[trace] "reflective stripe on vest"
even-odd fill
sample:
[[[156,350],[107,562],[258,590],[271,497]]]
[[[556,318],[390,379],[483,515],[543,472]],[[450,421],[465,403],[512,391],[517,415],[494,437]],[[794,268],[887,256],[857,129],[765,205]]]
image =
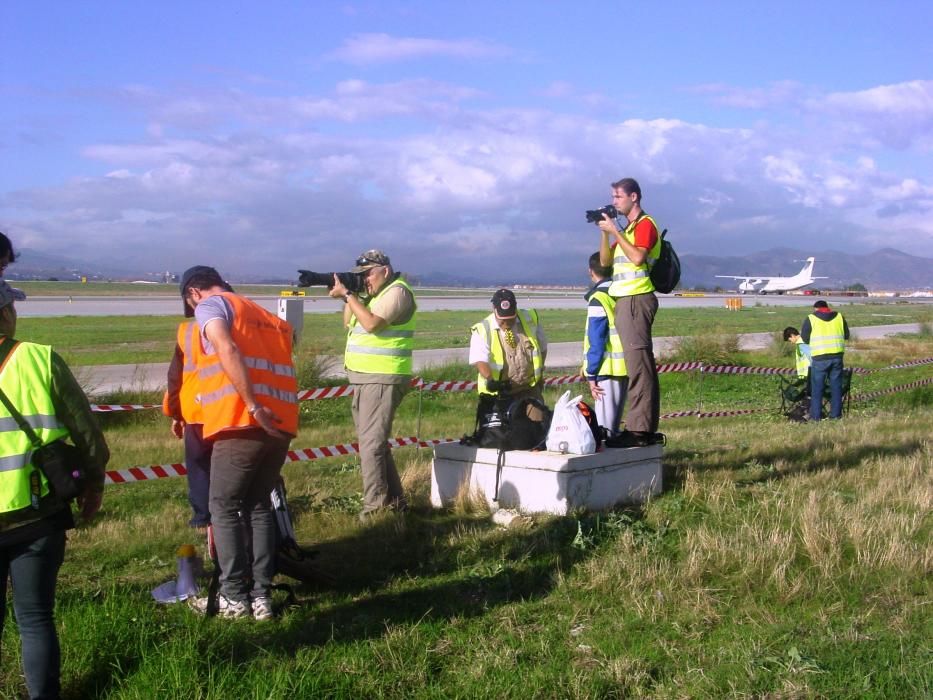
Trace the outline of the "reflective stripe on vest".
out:
[[[616,298],[644,293],[653,292],[655,288],[649,277],[649,271],[659,257],[661,246],[660,229],[652,217],[647,215],[643,215],[633,222],[629,223],[622,235],[630,244],[634,245],[634,232],[637,224],[645,219],[649,220],[655,227],[658,236],[654,245],[647,253],[645,261],[640,265],[634,265],[625,254],[621,245],[616,242],[611,249],[613,253],[613,263],[612,282],[608,291],[611,296]]]
[[[349,370],[368,374],[409,375],[413,372],[414,335],[416,327],[415,311],[405,323],[391,325],[374,333],[369,332],[361,326],[355,316],[351,316],[345,352],[345,367]],[[374,303],[396,285],[405,288],[414,297],[414,291],[402,277],[397,277],[366,304],[367,308],[371,308]]]
[[[845,347],[844,328],[844,323],[842,315],[838,313],[831,321],[825,321],[813,314],[808,315],[811,325],[810,345],[811,356],[816,357],[823,355],[840,353],[844,352]]]
[[[25,342],[20,342],[14,347],[0,371],[0,387],[34,430],[44,445],[69,436],[67,429],[57,421],[51,395],[51,347]],[[0,514],[20,510],[31,506],[30,475],[35,468],[30,461],[34,449],[28,437],[20,428],[5,406],[0,403]],[[40,497],[49,494],[48,483],[40,471]]]
[[[230,332],[248,373],[258,404],[268,408],[282,420],[276,427],[292,436],[297,434],[298,420],[297,387],[291,355],[292,345],[292,329],[290,325],[248,299],[229,292],[219,294],[225,299],[234,313]],[[199,353],[197,359],[197,379],[204,425],[203,434],[206,438],[222,431],[259,425],[248,413],[246,405],[223,370],[217,351],[212,354]]]
[[[203,413],[200,402],[199,393],[199,379],[197,371],[198,359],[203,352],[201,344],[199,327],[195,320],[179,324],[178,333],[178,342],[183,354],[183,361],[182,382],[179,392],[179,400],[182,416],[187,424],[199,424],[203,422]]]
[[[609,334],[608,339],[608,347],[604,348],[603,359],[597,372],[597,376],[611,376],[616,377],[627,376],[627,369],[624,359],[624,351],[621,340],[615,326],[614,315],[615,301],[605,291],[598,289],[591,295],[590,299],[596,299],[604,310],[608,323]],[[587,319],[584,333],[583,348],[583,362],[581,370],[581,375],[586,376],[587,364],[587,355],[590,348],[589,334],[590,312],[590,305],[587,309]]]
[[[494,312],[472,327],[471,332],[477,332],[484,339],[490,352],[487,362],[492,369],[494,378],[501,379],[501,373],[505,366],[505,353],[500,341],[498,330],[498,325]],[[543,374],[543,366],[540,347],[537,339],[539,319],[536,311],[519,309],[517,313],[518,320],[522,327],[522,331],[529,339],[532,345],[532,361],[533,377],[529,386],[535,386],[541,381]],[[477,388],[479,394],[491,394],[487,388],[487,379],[478,373]]]
[[[796,370],[798,378],[803,378],[807,376],[811,363],[810,357],[801,351],[801,347],[800,346],[804,344],[803,340],[798,336],[795,342],[795,358]]]

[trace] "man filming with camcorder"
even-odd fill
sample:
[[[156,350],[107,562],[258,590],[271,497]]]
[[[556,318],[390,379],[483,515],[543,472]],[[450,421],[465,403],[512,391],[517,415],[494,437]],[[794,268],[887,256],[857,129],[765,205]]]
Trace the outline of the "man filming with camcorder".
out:
[[[360,255],[350,273],[334,273],[328,285],[328,296],[345,301],[344,323],[348,331],[344,363],[353,389],[352,412],[359,442],[364,501],[361,520],[383,510],[404,511],[407,507],[398,472],[388,444],[395,412],[409,386],[413,370],[413,360],[416,302],[413,290],[400,274],[394,271],[388,256],[378,250],[370,250]]]

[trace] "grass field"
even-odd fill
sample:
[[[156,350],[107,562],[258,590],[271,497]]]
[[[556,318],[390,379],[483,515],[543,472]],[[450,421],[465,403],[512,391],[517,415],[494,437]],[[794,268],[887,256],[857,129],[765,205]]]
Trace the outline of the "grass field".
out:
[[[57,596],[65,697],[70,698],[694,698],[920,698],[933,696],[931,597],[933,484],[929,435],[933,432],[933,390],[928,387],[855,404],[845,420],[797,426],[773,414],[741,418],[665,421],[664,492],[643,507],[561,517],[533,516],[506,530],[493,525],[485,509],[466,500],[451,510],[435,511],[428,506],[431,453],[411,447],[395,451],[413,511],[362,525],[355,518],[361,502],[358,460],[352,456],[286,465],[285,474],[300,540],[319,549],[320,567],[336,578],[331,585],[298,587],[294,605],[277,598],[278,618],[272,623],[199,619],[182,605],[158,606],[148,590],[173,576],[175,547],[198,538],[184,526],[188,517],[184,479],[110,486],[99,518],[72,533]],[[777,380],[772,377],[663,374],[663,409],[778,406]],[[177,461],[182,455],[163,418],[153,411],[100,416],[113,451],[112,468]],[[429,393],[404,399],[394,434],[455,438],[471,429],[474,398],[470,395]],[[301,431],[292,446],[304,448],[352,440],[347,398],[302,403]],[[851,344],[851,363],[873,368],[933,354],[933,337],[925,335]],[[15,624],[5,629],[0,698],[18,698],[22,692]],[[928,366],[879,372],[856,378],[856,394],[930,377]],[[731,354],[727,338],[690,349],[717,354],[732,363],[787,364],[781,343],[762,353]],[[438,377],[472,376],[468,367],[440,369]],[[119,395],[104,402],[151,400],[151,395]]]
[[[70,317],[52,318],[19,318],[18,335],[25,339],[53,345],[71,365],[124,364],[167,362],[171,357],[175,341],[175,331],[181,318],[153,316]],[[725,336],[741,332],[781,331],[788,324],[799,328],[806,314],[806,309],[764,305],[747,307],[738,313],[717,308],[661,309],[654,326],[654,336]],[[483,318],[482,311],[437,311],[419,313],[415,349],[431,349],[468,346],[470,326]],[[933,325],[933,309],[928,305],[852,303],[838,306],[852,327],[917,322]],[[345,341],[341,314],[306,314],[302,342],[306,352],[336,355],[343,353]],[[584,318],[582,310],[543,310],[539,313],[550,342],[581,341]]]

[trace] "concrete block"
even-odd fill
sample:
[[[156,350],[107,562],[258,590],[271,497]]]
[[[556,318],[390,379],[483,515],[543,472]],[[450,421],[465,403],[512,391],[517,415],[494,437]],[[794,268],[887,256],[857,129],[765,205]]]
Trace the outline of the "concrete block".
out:
[[[500,478],[498,503],[494,502],[498,450],[446,443],[435,446],[432,470],[431,502],[436,508],[452,505],[461,489],[465,488],[485,498],[490,507],[512,508],[525,512],[542,512],[565,514],[579,508],[595,511],[626,503],[642,503],[651,495],[660,494],[662,486],[661,446],[606,449],[591,455],[575,455],[550,452],[507,451]]]

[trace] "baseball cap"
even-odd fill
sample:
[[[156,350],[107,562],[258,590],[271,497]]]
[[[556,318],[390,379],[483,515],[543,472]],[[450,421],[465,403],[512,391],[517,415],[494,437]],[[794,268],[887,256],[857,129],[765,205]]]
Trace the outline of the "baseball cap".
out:
[[[496,318],[514,318],[517,314],[517,303],[514,293],[510,290],[502,288],[495,292],[491,300],[494,307]]]
[[[828,303],[824,300],[819,300],[814,303],[813,308],[818,309],[829,309],[829,307]]]
[[[350,270],[354,273],[361,273],[373,268],[390,264],[390,258],[380,250],[372,249],[360,255],[355,262],[355,267]]]
[[[187,287],[191,286],[191,282],[194,278],[198,277],[209,283],[213,282],[215,286],[223,287],[226,291],[233,292],[233,288],[223,280],[218,271],[214,268],[209,266],[197,265],[186,270],[182,275],[179,286],[184,308],[184,313],[185,317],[190,318],[194,316],[194,311],[185,299]]]
[[[0,308],[4,307],[15,301],[22,301],[26,299],[26,295],[22,290],[12,287],[4,280],[0,280]]]

